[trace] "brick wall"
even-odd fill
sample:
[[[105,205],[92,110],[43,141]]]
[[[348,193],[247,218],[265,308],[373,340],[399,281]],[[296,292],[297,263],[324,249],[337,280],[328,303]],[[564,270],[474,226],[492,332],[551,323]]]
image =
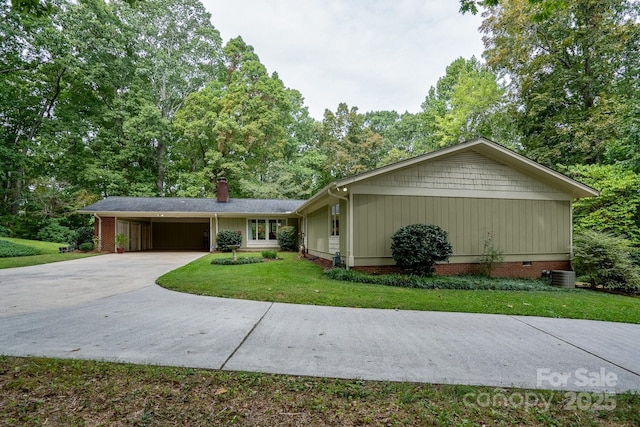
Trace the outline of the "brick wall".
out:
[[[496,277],[541,278],[543,270],[571,270],[571,266],[569,261],[541,261],[537,262],[531,262],[531,265],[525,265],[521,262],[505,262],[498,265],[492,275]],[[449,275],[478,274],[479,265],[475,263],[453,263],[451,264],[439,264],[435,266],[435,273],[439,275]],[[353,269],[366,272],[373,274],[383,274],[396,273],[400,271],[398,267],[394,266],[360,266]]]
[[[101,250],[108,252],[115,252],[115,217],[102,217],[102,236],[98,236],[99,230],[99,220],[95,221],[94,230],[94,235],[99,237],[101,240]]]

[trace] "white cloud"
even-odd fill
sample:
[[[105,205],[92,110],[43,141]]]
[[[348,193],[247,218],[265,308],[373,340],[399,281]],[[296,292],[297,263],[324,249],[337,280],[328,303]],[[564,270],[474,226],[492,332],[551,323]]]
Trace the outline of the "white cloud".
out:
[[[481,22],[480,16],[460,15],[458,0],[378,0],[358,2],[351,0],[268,0],[204,0],[203,4],[212,15],[213,25],[220,31],[225,42],[239,35],[252,46],[270,72],[277,71],[286,86],[300,90],[313,117],[320,119],[326,107],[334,112],[339,102],[345,102],[350,106],[357,106],[361,112],[376,110],[418,111],[428,91],[444,74],[446,66],[459,57],[469,58],[473,55],[480,57],[482,50],[481,36],[477,29]]]

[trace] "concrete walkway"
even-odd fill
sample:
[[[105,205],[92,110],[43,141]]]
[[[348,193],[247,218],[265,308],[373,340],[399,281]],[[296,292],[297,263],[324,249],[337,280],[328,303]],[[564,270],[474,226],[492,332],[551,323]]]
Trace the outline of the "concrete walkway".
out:
[[[401,381],[617,392],[640,389],[640,325],[516,316],[321,307],[225,299],[177,293],[153,285],[156,277],[202,255],[198,253],[130,253],[122,255],[107,255],[62,263],[0,271],[0,354],[23,356],[30,355],[101,360],[302,375]]]

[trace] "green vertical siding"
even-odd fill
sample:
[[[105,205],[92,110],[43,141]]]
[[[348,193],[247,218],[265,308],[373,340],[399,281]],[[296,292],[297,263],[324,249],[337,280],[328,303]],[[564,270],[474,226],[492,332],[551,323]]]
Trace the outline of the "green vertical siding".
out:
[[[329,247],[328,248],[329,228],[329,207],[325,206],[309,214],[307,218],[308,223],[307,228],[307,246],[310,251],[314,251],[328,253]]]
[[[399,227],[414,223],[428,223],[438,225],[449,233],[449,237],[454,249],[454,255],[467,256],[477,256],[482,252],[484,238],[487,233],[492,233],[494,244],[507,255],[532,254],[553,254],[568,253],[570,245],[570,201],[537,200],[484,199],[439,197],[360,195],[354,195],[354,256],[359,257],[390,257],[391,237]]]
[[[218,231],[228,230],[235,231],[241,231],[243,236],[243,242],[246,237],[245,235],[247,231],[247,218],[218,218]],[[215,228],[215,218],[213,222]]]

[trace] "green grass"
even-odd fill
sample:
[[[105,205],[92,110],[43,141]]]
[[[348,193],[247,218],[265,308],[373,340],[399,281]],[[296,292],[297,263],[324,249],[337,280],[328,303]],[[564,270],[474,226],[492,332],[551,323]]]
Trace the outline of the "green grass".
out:
[[[563,392],[449,385],[440,385],[318,378],[124,364],[76,360],[0,357],[0,425],[59,426],[103,425],[116,426],[226,426],[230,425],[247,426],[353,426],[358,425],[401,426],[410,425],[443,426],[520,425],[525,426],[627,426],[640,425],[640,395],[633,393],[614,395],[579,393],[573,399]],[[593,407],[599,402],[608,402],[604,409]],[[571,401],[581,403],[571,408]]]
[[[332,280],[322,275],[322,268],[306,260],[297,259],[294,253],[282,253],[282,261],[233,266],[211,265],[213,257],[230,257],[226,254],[208,255],[162,276],[157,281],[161,286],[178,291],[202,295],[301,304],[371,308],[487,313],[599,320],[632,323],[640,323],[640,298],[617,295],[585,290],[560,291],[556,289],[545,291],[521,291],[414,289]]]
[[[64,261],[98,255],[95,253],[59,253],[59,247],[68,245],[66,244],[12,238],[0,237],[0,241],[8,242],[14,244],[27,247],[32,248],[40,254],[36,255],[22,256],[17,256],[5,258],[0,258],[0,269],[36,265]]]

